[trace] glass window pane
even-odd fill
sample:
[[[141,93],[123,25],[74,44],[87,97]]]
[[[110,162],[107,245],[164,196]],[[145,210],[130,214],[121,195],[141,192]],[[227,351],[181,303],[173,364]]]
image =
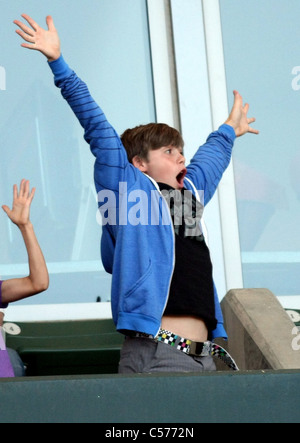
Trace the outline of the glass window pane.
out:
[[[300,32],[298,20],[300,13],[300,4],[298,0],[283,1],[263,0],[254,0],[250,2],[243,0],[220,0],[229,101],[232,104],[232,89],[237,89],[250,104],[250,114],[258,118],[255,127],[261,130],[260,136],[247,135],[237,142],[234,153],[234,164],[237,193],[239,222],[244,278],[245,287],[267,287],[277,295],[295,295],[300,293],[299,281],[300,267],[300,238],[299,234],[300,214],[300,151],[299,147],[300,131],[299,119],[300,113]]]
[[[61,38],[63,55],[68,63],[88,85],[91,93],[104,110],[109,120],[119,133],[130,127],[155,120],[155,114],[146,0],[89,0],[85,2],[52,0],[28,0],[25,9],[17,2],[2,2],[0,38],[2,43],[0,65],[0,138],[1,152],[0,175],[0,203],[11,205],[13,184],[26,177],[37,190],[32,209],[32,219],[49,267],[51,282],[47,293],[19,303],[26,304],[94,302],[99,296],[103,302],[110,300],[110,276],[104,272],[100,257],[100,245],[101,227],[96,223],[97,200],[93,182],[93,167],[94,159],[83,137],[82,128],[54,85],[52,74],[42,54],[20,48],[21,40],[14,32],[16,27],[12,22],[25,12],[32,16],[40,25],[45,26],[45,16],[52,15]],[[0,277],[4,279],[24,275],[27,271],[27,258],[20,234],[3,213],[0,217],[1,243],[0,254]]]

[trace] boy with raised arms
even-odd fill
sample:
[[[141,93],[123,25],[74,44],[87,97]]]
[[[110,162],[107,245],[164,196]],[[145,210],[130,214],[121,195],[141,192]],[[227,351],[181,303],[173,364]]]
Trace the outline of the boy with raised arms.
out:
[[[21,45],[28,49],[40,51],[47,59],[54,76],[55,83],[70,106],[84,129],[84,136],[95,158],[94,176],[100,210],[104,204],[101,192],[111,191],[115,196],[114,223],[107,220],[103,227],[101,245],[102,260],[106,271],[112,274],[112,289],[111,300],[113,317],[117,330],[127,336],[121,354],[120,373],[165,372],[175,371],[196,372],[215,370],[212,354],[224,357],[229,365],[235,369],[234,362],[212,343],[216,337],[226,337],[221,310],[212,275],[212,265],[208,248],[201,229],[190,235],[190,226],[184,216],[184,207],[188,204],[197,223],[201,224],[198,219],[200,194],[204,195],[204,206],[210,201],[231,159],[233,145],[236,137],[249,133],[259,133],[249,125],[256,120],[248,117],[249,104],[244,105],[239,93],[234,90],[234,105],[226,123],[208,137],[207,142],[197,150],[190,164],[186,166],[183,151],[183,141],[179,132],[165,124],[152,123],[129,129],[120,137],[108,121],[104,113],[92,98],[86,85],[66,63],[61,53],[60,41],[52,17],[46,17],[47,30],[43,29],[30,16],[23,14],[27,24],[18,20],[14,22],[19,28],[15,31],[26,41]],[[169,223],[162,222],[162,218],[152,224],[150,214],[147,223],[125,223],[120,203],[124,197],[122,190],[138,195],[142,190],[149,198],[151,209],[168,216]],[[166,192],[173,195],[167,208],[161,201]],[[128,203],[126,210],[132,209],[132,204]],[[178,209],[183,210],[178,218]]]

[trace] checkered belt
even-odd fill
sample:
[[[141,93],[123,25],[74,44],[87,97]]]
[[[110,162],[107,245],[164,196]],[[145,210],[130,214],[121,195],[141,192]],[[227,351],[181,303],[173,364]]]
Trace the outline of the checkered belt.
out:
[[[155,340],[171,346],[184,353],[191,356],[205,357],[210,356],[214,356],[220,359],[230,368],[235,371],[239,371],[238,366],[230,355],[225,349],[220,346],[209,341],[203,342],[196,342],[186,339],[166,330],[160,329],[160,330]]]

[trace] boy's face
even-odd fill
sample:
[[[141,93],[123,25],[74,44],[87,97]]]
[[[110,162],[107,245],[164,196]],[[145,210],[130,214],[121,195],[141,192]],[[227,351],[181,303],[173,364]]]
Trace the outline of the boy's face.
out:
[[[150,150],[148,156],[147,160],[137,159],[137,157],[133,158],[133,163],[138,169],[147,174],[157,182],[164,183],[176,189],[182,189],[184,186],[183,182],[187,171],[185,167],[185,159],[181,150],[183,149],[172,146],[166,146],[168,147],[163,147],[156,150]]]

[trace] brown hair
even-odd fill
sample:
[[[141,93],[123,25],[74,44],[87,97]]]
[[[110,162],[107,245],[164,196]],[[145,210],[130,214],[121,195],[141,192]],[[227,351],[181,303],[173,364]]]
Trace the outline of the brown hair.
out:
[[[132,129],[127,129],[121,136],[121,140],[127,152],[129,161],[132,162],[133,158],[138,155],[142,160],[148,160],[148,154],[150,150],[156,150],[166,146],[173,146],[179,148],[183,148],[184,142],[180,133],[175,129],[165,124],[157,123],[150,123],[150,124],[138,126]]]

